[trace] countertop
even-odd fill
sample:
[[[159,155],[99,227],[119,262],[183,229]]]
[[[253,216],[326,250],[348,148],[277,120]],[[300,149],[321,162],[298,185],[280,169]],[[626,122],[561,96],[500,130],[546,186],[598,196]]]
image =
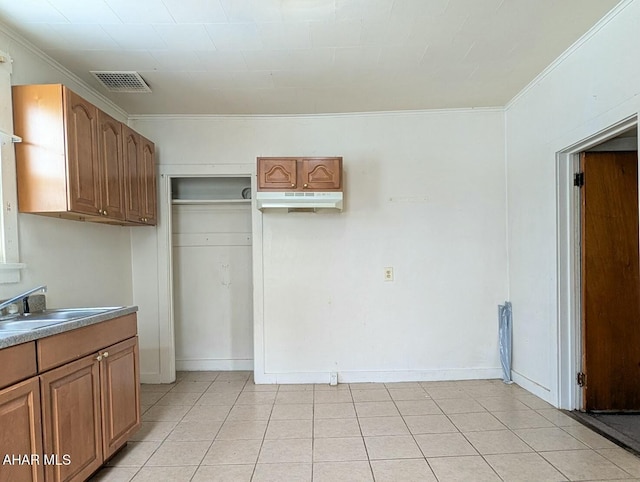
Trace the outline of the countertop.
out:
[[[27,331],[4,331],[0,332],[0,349],[43,338],[105,321],[137,312],[138,306],[130,306],[128,307],[118,307],[111,310],[94,315],[64,322],[40,328]]]

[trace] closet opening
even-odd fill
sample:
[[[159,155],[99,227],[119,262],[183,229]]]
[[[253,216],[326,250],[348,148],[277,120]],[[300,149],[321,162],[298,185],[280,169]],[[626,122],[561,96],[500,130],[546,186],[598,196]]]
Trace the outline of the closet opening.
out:
[[[252,198],[251,178],[240,176],[197,177],[171,177],[171,253],[175,371],[254,371],[253,329]]]

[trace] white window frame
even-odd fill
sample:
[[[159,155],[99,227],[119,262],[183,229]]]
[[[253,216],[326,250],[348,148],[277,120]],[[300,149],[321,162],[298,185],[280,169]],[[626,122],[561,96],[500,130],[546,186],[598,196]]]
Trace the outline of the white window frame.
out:
[[[13,130],[13,122],[11,88],[12,58],[7,54],[0,51],[0,198],[1,203],[0,216],[0,283],[16,283],[20,281],[21,269],[25,268],[25,264],[20,262],[18,235],[18,223],[15,151],[14,144],[20,142],[20,138],[12,134]]]

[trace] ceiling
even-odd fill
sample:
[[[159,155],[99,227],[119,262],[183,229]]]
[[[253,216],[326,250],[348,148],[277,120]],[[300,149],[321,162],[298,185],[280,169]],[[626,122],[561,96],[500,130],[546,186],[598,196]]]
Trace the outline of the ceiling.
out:
[[[325,113],[503,106],[530,81],[617,4],[619,0],[82,0],[0,0],[0,20],[131,114],[270,114]],[[123,94],[108,93],[89,72],[93,70],[138,71],[150,86],[153,93]]]

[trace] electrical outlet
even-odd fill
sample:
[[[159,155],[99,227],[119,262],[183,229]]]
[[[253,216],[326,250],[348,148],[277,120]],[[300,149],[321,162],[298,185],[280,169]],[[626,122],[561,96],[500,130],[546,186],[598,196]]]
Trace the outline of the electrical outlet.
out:
[[[338,383],[338,376],[337,372],[331,372],[330,375],[330,385],[332,386],[336,386]]]
[[[392,281],[394,280],[393,267],[385,267],[384,270],[384,281]]]

